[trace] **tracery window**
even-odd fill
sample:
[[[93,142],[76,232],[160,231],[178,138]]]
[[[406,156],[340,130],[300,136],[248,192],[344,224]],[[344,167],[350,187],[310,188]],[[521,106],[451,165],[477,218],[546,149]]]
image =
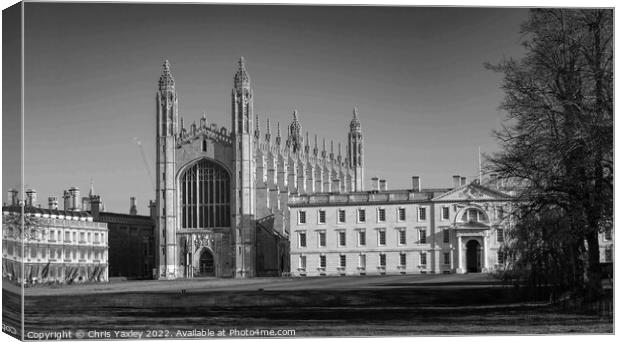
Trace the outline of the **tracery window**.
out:
[[[230,227],[230,177],[227,171],[222,167],[210,161],[203,159],[186,170],[180,177],[182,213],[182,228],[197,228]]]

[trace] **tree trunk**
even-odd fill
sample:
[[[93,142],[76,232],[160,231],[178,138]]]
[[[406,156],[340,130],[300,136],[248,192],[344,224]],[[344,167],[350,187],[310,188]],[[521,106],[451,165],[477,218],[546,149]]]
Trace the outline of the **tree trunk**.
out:
[[[588,245],[588,256],[587,275],[588,279],[586,284],[587,288],[586,297],[587,300],[594,300],[599,298],[603,294],[602,283],[602,271],[600,263],[598,233],[597,229],[592,229],[588,233],[586,237]]]

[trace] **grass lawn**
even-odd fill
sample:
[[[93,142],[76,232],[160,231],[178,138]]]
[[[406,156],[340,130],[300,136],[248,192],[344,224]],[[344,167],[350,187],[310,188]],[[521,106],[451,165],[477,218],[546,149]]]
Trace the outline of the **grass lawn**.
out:
[[[560,312],[542,302],[526,301],[512,288],[502,286],[482,275],[429,275],[421,276],[262,279],[123,282],[92,286],[67,286],[59,288],[31,288],[26,290],[26,331],[71,330],[158,329],[167,330],[170,337],[176,337],[177,330],[206,329],[216,330],[245,329],[295,329],[295,336],[327,336],[501,334],[605,333],[613,333],[613,317]],[[14,288],[3,287],[3,299],[17,306],[19,299]],[[6,322],[12,322],[16,317],[5,310],[3,317]]]

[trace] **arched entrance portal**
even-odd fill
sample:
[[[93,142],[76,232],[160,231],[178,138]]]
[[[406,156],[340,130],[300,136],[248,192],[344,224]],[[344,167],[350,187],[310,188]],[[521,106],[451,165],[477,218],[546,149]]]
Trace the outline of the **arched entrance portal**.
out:
[[[198,276],[203,277],[215,276],[214,259],[213,254],[209,250],[205,248],[201,254],[199,259]]]
[[[481,272],[481,247],[477,240],[469,240],[466,245],[466,267],[468,273],[476,273]]]

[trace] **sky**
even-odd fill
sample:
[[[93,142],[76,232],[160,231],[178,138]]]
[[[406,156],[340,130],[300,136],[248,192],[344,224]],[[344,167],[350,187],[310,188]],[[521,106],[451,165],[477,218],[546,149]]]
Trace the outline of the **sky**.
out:
[[[179,112],[187,127],[205,112],[209,122],[231,127],[230,92],[239,57],[244,55],[254,91],[254,111],[259,115],[263,133],[269,116],[274,134],[278,120],[284,133],[294,110],[298,110],[303,132],[343,144],[343,152],[353,108],[357,106],[364,136],[366,189],[372,176],[387,179],[389,189],[410,188],[412,175],[420,176],[423,187],[450,187],[452,174],[476,178],[478,171],[478,147],[486,154],[499,149],[492,130],[499,128],[506,114],[498,109],[504,95],[500,88],[502,75],[485,69],[483,64],[521,55],[519,26],[527,17],[527,9],[383,7],[110,4],[25,3],[25,26],[24,187],[37,189],[40,204],[47,206],[47,196],[61,196],[64,189],[77,185],[86,196],[92,179],[96,193],[100,194],[108,211],[129,212],[129,196],[136,196],[139,214],[148,214],[147,202],[155,197],[150,175],[154,175],[155,147],[155,94],[164,59],[170,60],[179,100]],[[3,161],[3,193],[20,182]],[[136,140],[141,142],[148,161],[142,159]],[[10,132],[3,131],[3,142],[11,140]]]

